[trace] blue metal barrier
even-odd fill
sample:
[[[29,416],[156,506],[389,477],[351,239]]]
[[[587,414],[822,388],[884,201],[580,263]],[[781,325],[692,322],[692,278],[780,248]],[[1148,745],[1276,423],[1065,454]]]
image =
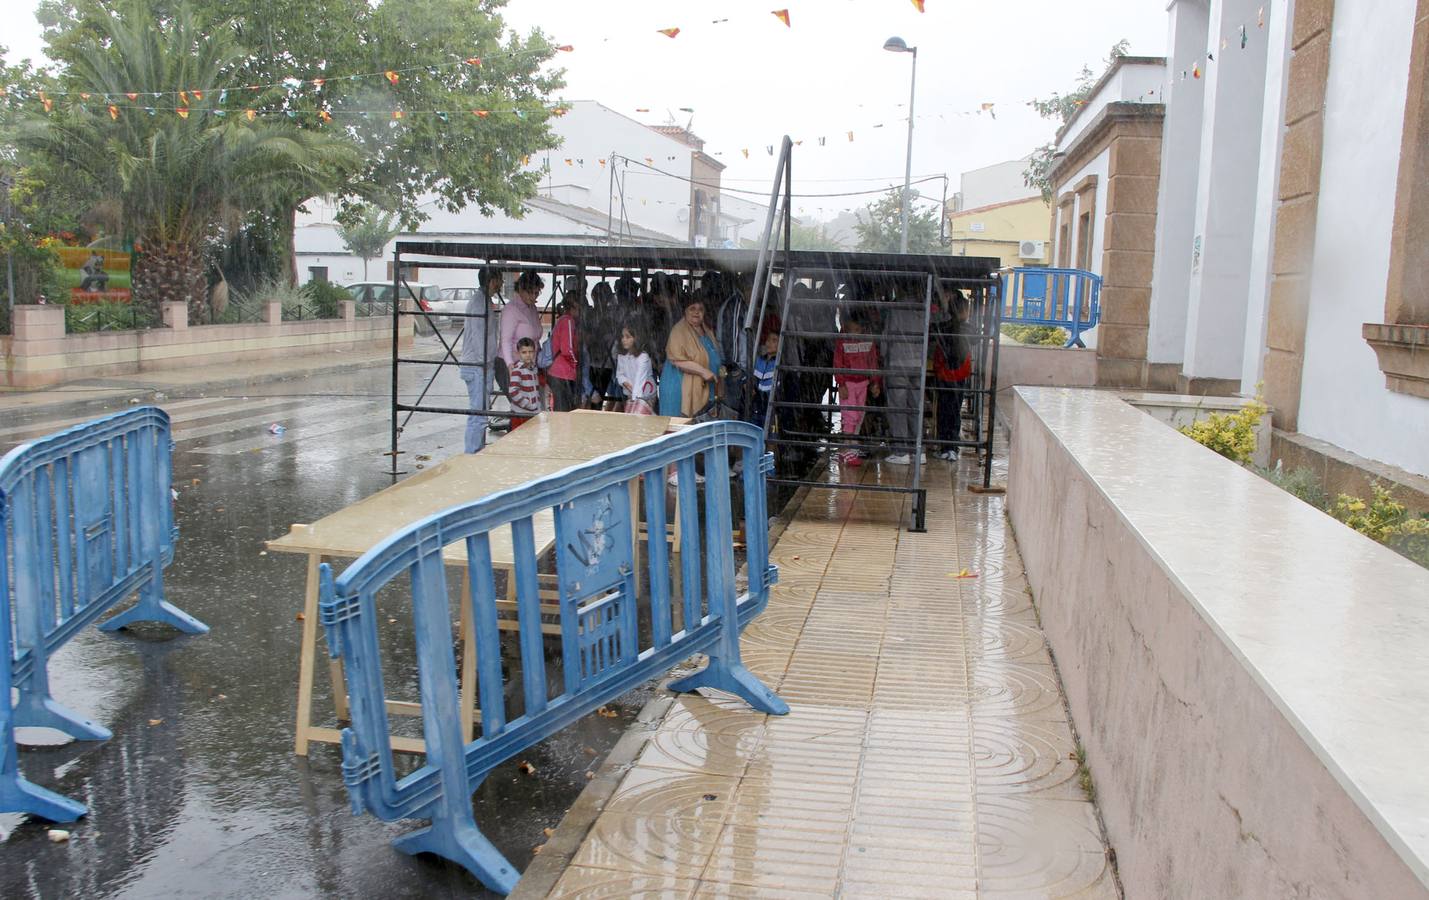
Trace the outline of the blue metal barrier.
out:
[[[768,714],[786,714],[789,707],[741,663],[738,630],[764,608],[778,571],[769,564],[765,477],[772,464],[757,426],[724,421],[702,424],[441,513],[410,526],[359,558],[335,582],[327,564],[321,571],[321,616],[332,655],[344,660],[352,724],[342,732],[343,772],[354,812],[369,811],[382,820],[430,819],[431,825],[393,842],[405,853],[432,852],[466,867],[490,889],[507,894],[520,877],[514,868],[476,828],[470,795],[493,767],[695,653],[708,653],[708,667],[669,686],[678,692],[707,687],[728,691]],[[410,586],[426,757],[425,765],[400,780],[394,770],[378,641],[377,592],[404,575]],[[459,687],[453,660],[451,614],[442,550],[463,541],[468,561],[466,585],[476,648],[482,735],[467,744],[460,725]],[[669,548],[658,538],[647,543],[649,641],[640,635],[632,541],[631,481],[643,478],[648,533],[666,534],[666,467],[678,470],[683,630],[673,633]],[[490,544],[491,532],[509,526],[515,555],[521,709],[508,711],[503,691],[502,656]],[[559,685],[548,685],[544,656],[533,517],[554,510],[561,655]],[[737,596],[731,505],[731,451],[739,451],[747,557],[748,591]],[[704,487],[697,483],[696,458],[704,460]]]
[[[1066,347],[1085,347],[1080,335],[1096,327],[1100,318],[1101,276],[1080,269],[1045,267],[1018,267],[1003,272],[1003,299],[1002,322],[1008,324],[1044,325],[1066,328],[1070,335]]]
[[[19,775],[14,728],[47,726],[82,740],[105,740],[111,732],[54,701],[48,688],[48,659],[58,648],[107,611],[137,592],[136,604],[99,625],[110,631],[141,621],[164,622],[186,633],[205,633],[208,627],[164,601],[162,570],[172,561],[176,536],[171,499],[172,447],[169,416],[157,407],[139,407],[62,431],[16,448],[0,460],[0,647],[5,653],[0,670],[0,811],[21,811],[56,821],[71,821],[86,813],[84,805],[29,783]]]

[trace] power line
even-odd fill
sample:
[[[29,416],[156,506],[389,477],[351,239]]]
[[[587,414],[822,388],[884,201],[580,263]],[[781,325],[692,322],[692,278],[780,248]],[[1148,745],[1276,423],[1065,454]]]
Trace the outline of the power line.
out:
[[[789,197],[803,199],[849,197],[882,194],[900,186],[897,184],[888,184],[886,187],[864,191],[817,193],[792,193]],[[612,165],[615,159],[620,159],[651,171],[677,180],[707,188],[714,185],[684,176],[665,171],[642,161],[622,156],[612,156]],[[721,186],[719,190],[723,193],[743,194],[760,197],[768,196],[767,192],[735,188],[725,188]],[[910,183],[915,184],[942,180],[945,176],[940,174],[915,180]]]

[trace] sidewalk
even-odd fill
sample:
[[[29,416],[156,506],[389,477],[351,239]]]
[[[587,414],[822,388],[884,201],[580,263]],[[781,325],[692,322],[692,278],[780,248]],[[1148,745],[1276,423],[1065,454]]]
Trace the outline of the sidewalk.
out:
[[[0,387],[0,413],[27,412],[71,406],[81,407],[125,404],[132,398],[149,401],[156,392],[175,398],[332,373],[391,363],[390,347],[379,350],[342,351],[294,357],[256,360],[193,368],[182,368],[96,377],[36,390],[18,390]]]
[[[1003,498],[960,491],[952,465],[933,461],[928,471],[928,533],[912,535],[897,524],[908,519],[903,495],[810,491],[773,551],[782,575],[767,610],[743,634],[744,660],[792,706],[788,717],[766,717],[724,697],[678,696],[634,759],[597,777],[619,781],[598,814],[579,815],[591,805],[584,796],[522,881],[516,896],[626,896],[648,892],[663,896],[1056,897],[1115,898],[1119,896],[1094,808],[1079,784],[1076,749],[1057,679],[1003,515]],[[572,857],[562,873],[563,846]]]

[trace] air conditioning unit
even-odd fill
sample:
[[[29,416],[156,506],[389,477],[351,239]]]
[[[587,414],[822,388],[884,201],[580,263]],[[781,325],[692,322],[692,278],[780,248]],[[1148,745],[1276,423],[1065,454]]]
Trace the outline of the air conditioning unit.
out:
[[[1031,240],[1021,240],[1019,243],[1019,257],[1023,259],[1032,259],[1041,260],[1045,255],[1045,241]]]

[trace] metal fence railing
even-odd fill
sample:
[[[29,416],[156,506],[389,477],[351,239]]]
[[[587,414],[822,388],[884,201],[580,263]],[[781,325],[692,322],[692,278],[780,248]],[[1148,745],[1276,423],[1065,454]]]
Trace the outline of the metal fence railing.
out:
[[[1096,327],[1100,319],[1101,276],[1080,269],[1047,267],[1017,267],[1003,272],[1002,322],[1006,324],[1041,325],[1067,329],[1069,336],[1066,347],[1085,347],[1080,336]]]

